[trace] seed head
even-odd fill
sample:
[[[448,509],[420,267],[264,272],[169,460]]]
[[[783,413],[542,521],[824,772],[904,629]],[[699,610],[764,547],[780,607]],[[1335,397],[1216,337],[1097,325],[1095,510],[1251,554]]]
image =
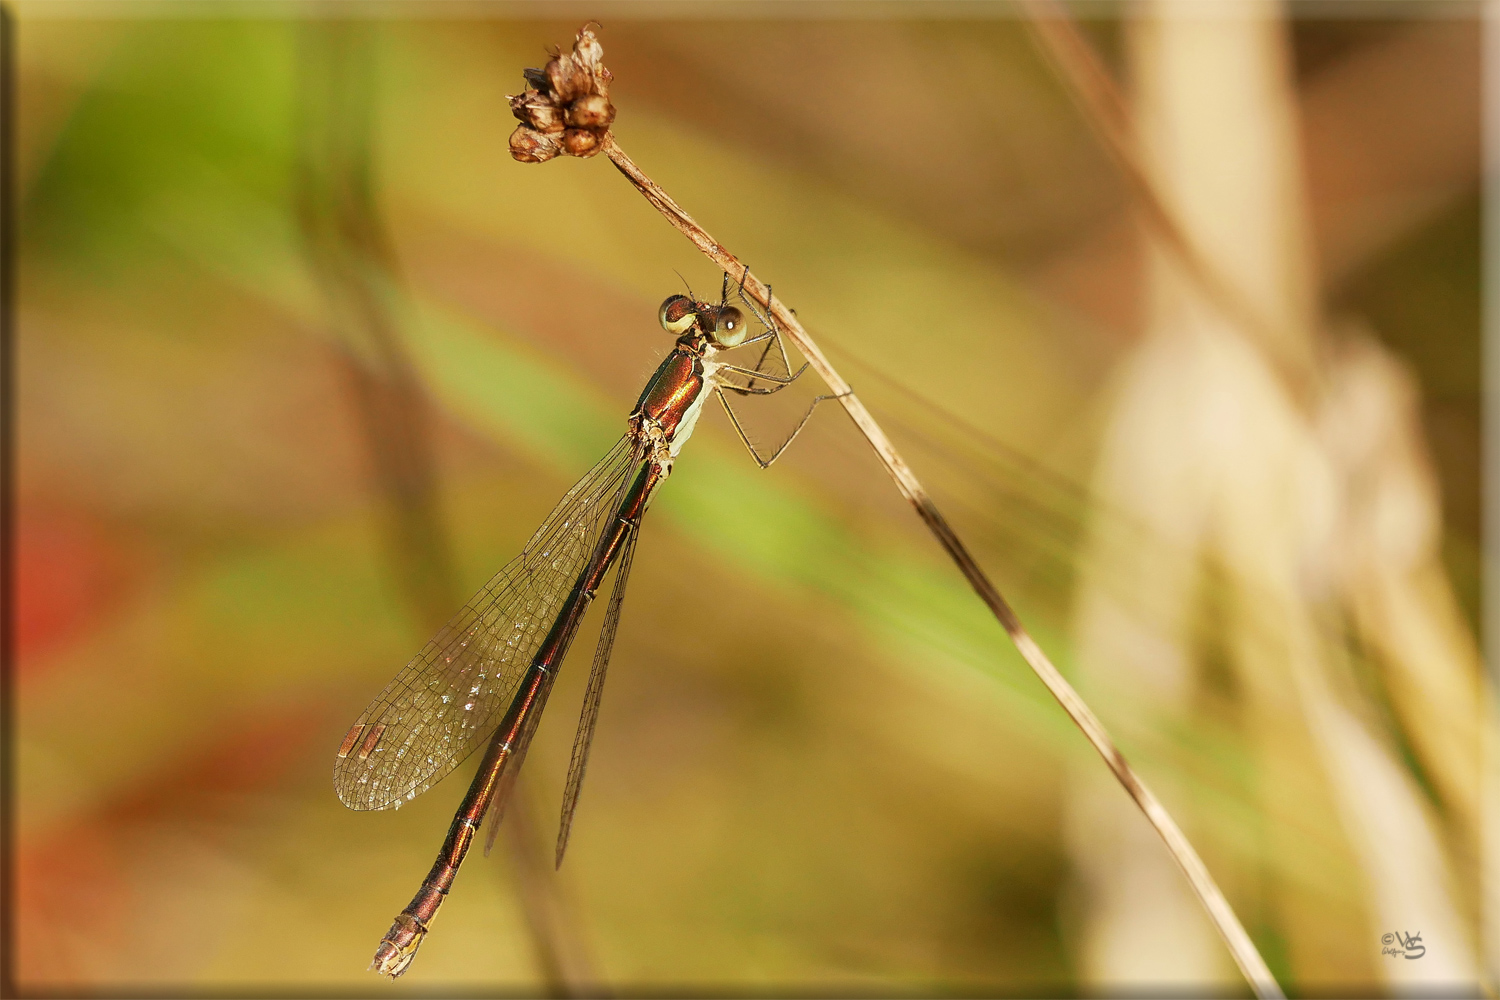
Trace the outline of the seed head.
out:
[[[512,157],[523,162],[544,162],[562,153],[582,157],[596,155],[616,114],[607,97],[612,75],[602,62],[603,50],[589,22],[579,32],[571,52],[556,52],[543,69],[528,68],[523,73],[528,88],[521,94],[508,97],[514,116],[522,122],[510,138]]]

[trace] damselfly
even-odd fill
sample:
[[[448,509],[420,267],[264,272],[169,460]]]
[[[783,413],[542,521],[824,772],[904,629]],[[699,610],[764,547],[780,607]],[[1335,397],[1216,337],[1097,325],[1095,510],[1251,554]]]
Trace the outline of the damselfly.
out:
[[[565,787],[555,860],[562,863],[598,717],[602,689],[643,515],[712,395],[718,397],[741,441],[763,469],[776,460],[806,424],[823,395],[816,397],[791,433],[768,457],[759,454],[725,395],[768,395],[786,388],[807,369],[792,372],[778,330],[740,293],[741,300],[764,325],[764,333],[749,338],[743,313],[728,302],[728,278],[717,306],[680,294],[665,299],[658,313],[662,328],[677,336],[675,347],[650,378],[629,417],[627,431],[602,460],[565,495],[520,554],[483,587],[394,678],[348,731],[337,754],[333,782],[344,805],[357,810],[395,808],[430,788],[488,740],[486,752],[429,874],[380,943],[371,968],[394,979],[408,968],[488,812],[492,838],[559,669],[591,601],[611,566],[618,566],[588,684]],[[764,344],[754,366],[714,360],[722,352]]]

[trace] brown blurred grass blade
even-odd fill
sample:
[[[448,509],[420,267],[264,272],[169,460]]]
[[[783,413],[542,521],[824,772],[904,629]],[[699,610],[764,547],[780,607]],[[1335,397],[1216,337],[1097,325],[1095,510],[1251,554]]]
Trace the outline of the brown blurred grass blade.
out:
[[[388,550],[396,567],[397,582],[424,627],[437,628],[463,599],[455,575],[448,536],[441,517],[430,437],[430,408],[412,364],[400,342],[399,321],[392,307],[396,289],[393,254],[374,199],[370,144],[370,96],[374,70],[361,23],[311,22],[302,28],[300,69],[302,80],[295,208],[308,258],[323,290],[329,320],[341,349],[340,360],[365,433],[377,485],[390,503]]]
[[[393,251],[375,199],[371,152],[371,101],[375,72],[366,23],[315,20],[303,23],[300,54],[301,92],[296,212],[312,267],[323,289],[329,318],[342,349],[341,359],[367,440],[377,487],[389,502],[387,546],[401,592],[424,629],[436,630],[463,601],[450,539],[443,520],[431,435],[432,407],[402,342],[394,303],[399,290]],[[553,881],[529,811],[520,807],[527,790],[516,788],[505,843],[516,885],[515,893],[533,941],[539,971],[548,996],[571,996],[594,982],[586,948]]]
[[[1261,997],[1283,996],[1270,971],[1199,856],[1165,808],[1132,770],[1100,721],[1023,627],[1015,612],[975,560],[878,423],[804,329],[794,312],[770,295],[770,289],[706,231],[630,159],[608,129],[616,110],[607,100],[612,75],[602,62],[603,50],[588,23],[580,31],[572,52],[557,52],[544,71],[526,70],[527,91],[511,99],[514,114],[524,123],[511,135],[510,148],[520,162],[543,162],[563,154],[588,158],[602,151],[647,200],[751,298],[764,307],[841,402],[902,493],[1000,623],[1024,659],[1081,730],[1163,840],[1226,943],[1243,974]]]
[[[1143,221],[1206,294],[1263,351],[1296,405],[1305,412],[1310,410],[1316,373],[1304,338],[1273,323],[1228,280],[1194,242],[1160,192],[1151,169],[1141,156],[1135,138],[1131,113],[1109,71],[1059,0],[1021,0],[1028,24],[1039,47],[1124,178]]]

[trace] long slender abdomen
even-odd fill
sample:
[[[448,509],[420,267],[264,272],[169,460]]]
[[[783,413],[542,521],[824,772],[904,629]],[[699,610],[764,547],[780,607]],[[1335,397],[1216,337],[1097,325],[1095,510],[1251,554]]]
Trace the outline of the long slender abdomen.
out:
[[[488,810],[496,805],[497,794],[503,800],[501,781],[508,769],[519,767],[555,677],[598,586],[617,556],[625,532],[638,523],[655,489],[668,472],[670,467],[648,461],[639,471],[584,570],[580,574],[531,663],[524,681],[489,745],[484,758],[456,814],[438,857],[413,899],[397,918],[378,946],[371,968],[393,979],[399,977],[410,964],[455,879],[460,866]],[[358,736],[352,733],[344,741],[352,749]]]

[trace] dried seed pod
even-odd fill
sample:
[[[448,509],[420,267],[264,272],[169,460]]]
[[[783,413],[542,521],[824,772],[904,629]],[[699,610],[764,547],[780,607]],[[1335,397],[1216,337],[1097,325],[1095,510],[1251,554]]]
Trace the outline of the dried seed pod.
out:
[[[574,61],[597,83],[602,67],[603,48],[588,24],[580,30],[574,45]]]
[[[602,60],[602,46],[598,41],[597,37],[590,26],[591,22],[582,27],[577,35],[573,49],[576,58],[590,73],[594,72]]]
[[[563,132],[561,141],[563,149],[570,155],[581,157],[589,157],[595,155],[600,148],[601,138],[599,133],[591,130],[570,128]]]
[[[597,94],[590,94],[579,98],[569,105],[564,114],[564,120],[568,126],[578,128],[600,129],[608,126],[614,120],[615,110],[605,97]]]
[[[561,140],[556,134],[543,133],[522,125],[517,127],[510,137],[509,144],[513,158],[521,162],[540,163],[551,159],[563,152],[566,136],[570,133],[565,132]]]
[[[563,113],[552,102],[548,96],[535,90],[528,90],[521,94],[508,97],[513,114],[516,118],[532,128],[542,132],[561,132],[564,128]]]
[[[603,50],[589,22],[580,29],[574,45],[574,63],[590,75],[591,83],[588,91],[608,98],[608,86],[613,77],[602,64]]]
[[[527,69],[523,74],[529,88],[523,93],[509,98],[513,115],[523,123],[509,138],[513,158],[523,162],[543,162],[563,153],[580,157],[594,156],[600,150],[616,113],[607,96],[612,74],[602,63],[603,49],[589,21],[579,30],[571,53],[549,48],[550,59],[543,70]]]
[[[591,92],[593,81],[593,76],[568,53],[563,53],[548,62],[546,70],[554,100],[560,105],[570,104],[576,98]]]
[[[523,76],[529,88],[545,94],[550,93],[550,82],[544,69],[538,68],[525,68],[523,72]]]

